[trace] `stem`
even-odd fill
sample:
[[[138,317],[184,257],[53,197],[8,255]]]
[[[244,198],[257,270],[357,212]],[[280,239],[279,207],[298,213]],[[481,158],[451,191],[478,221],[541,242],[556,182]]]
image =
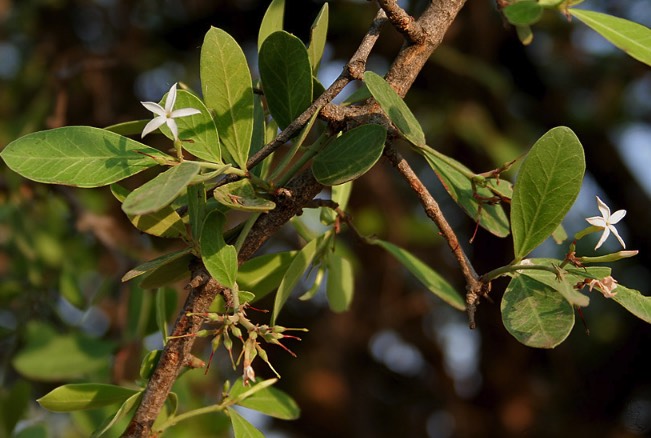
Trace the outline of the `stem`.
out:
[[[269,179],[273,181],[277,178],[290,163],[302,145],[309,132],[314,124],[318,115],[319,111],[317,110],[312,116],[309,121],[303,129],[300,134],[297,140],[293,143],[292,147],[288,153],[284,156],[281,162],[274,171]]]
[[[278,186],[281,187],[285,185],[294,175],[296,175],[307,162],[325,147],[328,138],[325,132],[321,134],[321,135],[308,149],[292,166],[283,176],[277,183]]]
[[[480,281],[487,283],[497,278],[519,270],[539,270],[551,272],[556,274],[558,270],[550,266],[539,265],[519,264],[514,265],[506,265],[488,272],[480,277]]]

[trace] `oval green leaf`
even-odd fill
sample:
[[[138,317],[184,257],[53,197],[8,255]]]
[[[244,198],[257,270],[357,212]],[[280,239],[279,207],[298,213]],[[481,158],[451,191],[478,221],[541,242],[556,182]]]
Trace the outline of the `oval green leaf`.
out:
[[[308,49],[309,60],[314,74],[316,74],[326,45],[329,16],[329,8],[328,3],[324,3],[319,13],[312,24],[310,32],[310,43]]]
[[[109,384],[87,383],[80,384],[68,384],[56,388],[36,401],[44,408],[54,412],[67,412],[90,409],[95,409],[119,403],[123,403],[132,396],[139,393],[139,391]]]
[[[32,133],[18,139],[9,144],[0,154],[9,168],[27,178],[41,183],[60,184],[88,188],[104,186],[126,178],[158,164],[156,160],[174,160],[170,156],[136,141],[106,130],[84,126],[71,126]]]
[[[156,258],[137,266],[129,271],[122,277],[121,281],[126,282],[132,279],[166,265],[171,262],[187,255],[191,253],[191,248],[184,248],[184,249],[172,252]]]
[[[388,242],[377,239],[371,243],[381,246],[390,253],[410,272],[426,287],[433,293],[447,303],[456,309],[461,310],[465,310],[465,303],[463,299],[449,283],[435,271],[428,266],[419,259],[406,250]]]
[[[205,36],[201,51],[200,70],[202,89],[205,105],[214,112],[214,120],[220,136],[221,143],[225,148],[233,162],[245,170],[253,131],[253,93],[251,77],[246,58],[242,50],[235,40],[227,33],[220,29],[212,27]]]
[[[312,166],[312,171],[317,181],[324,185],[331,186],[341,184],[358,178],[368,171],[381,157],[386,137],[386,129],[379,125],[370,124],[363,125],[346,132],[336,139],[315,157]]]
[[[194,177],[199,174],[200,167],[198,164],[190,161],[185,161],[176,165],[161,173],[151,180],[131,192],[125,199],[122,205],[122,210],[128,215],[142,215],[152,213],[158,211],[172,203],[186,188],[193,180]]]
[[[259,51],[263,43],[269,35],[277,31],[283,30],[284,18],[285,0],[272,0],[267,9],[263,17],[258,34],[258,49]]]
[[[583,147],[573,131],[566,127],[558,127],[550,130],[539,139],[530,150],[521,167],[515,184],[511,207],[511,223],[513,236],[515,259],[520,260],[550,236],[558,227],[574,202],[580,190],[585,170],[585,161]]]
[[[151,235],[166,238],[179,238],[186,235],[186,228],[179,214],[170,205],[155,212],[145,215],[126,215],[131,223],[139,230]],[[123,202],[130,193],[129,190],[117,184],[112,184],[110,188],[113,195],[118,201]]]
[[[234,437],[237,438],[264,438],[263,434],[236,411],[236,410],[231,408],[227,410],[229,416],[233,427]]]
[[[238,285],[241,289],[253,292],[255,296],[255,300],[262,298],[279,286],[285,273],[298,251],[287,251],[271,254],[265,254],[251,259],[242,264],[239,268],[237,276],[237,281]]]
[[[638,290],[630,289],[622,285],[618,285],[616,289],[612,292],[616,292],[615,296],[612,299],[634,315],[646,322],[651,324],[651,297],[642,295]]]
[[[522,0],[515,3],[513,3],[505,7],[502,11],[507,20],[512,24],[518,26],[529,26],[539,21],[542,16],[543,8],[537,1],[531,0]]]
[[[270,113],[280,128],[284,129],[312,103],[312,71],[307,50],[300,39],[284,31],[279,31],[268,36],[261,47],[259,57],[259,69],[263,87]]]
[[[560,294],[555,290],[547,285],[525,275],[518,275],[511,280],[503,296],[501,306],[502,320],[507,330],[520,342],[530,347],[539,348],[554,348],[566,339],[574,325],[574,310],[571,304]]]
[[[269,200],[258,195],[254,187],[248,179],[243,179],[229,183],[216,188],[213,193],[214,198],[223,205],[235,210],[263,212],[269,211],[274,209],[276,205],[273,201]]]
[[[588,10],[570,9],[570,13],[630,56],[646,64],[651,66],[651,29],[640,24],[634,22],[610,15]]]
[[[498,237],[507,237],[510,230],[507,216],[502,205],[498,204],[483,203],[480,211],[478,198],[474,194],[486,199],[493,197],[495,192],[509,197],[512,193],[512,187],[510,182],[505,180],[496,181],[492,179],[487,183],[494,189],[492,190],[487,187],[477,187],[473,193],[472,180],[467,176],[475,174],[464,165],[449,157],[442,158],[429,147],[425,146],[417,150],[423,155],[434,171],[448,193],[453,199],[473,221],[479,221],[480,226]]]
[[[295,401],[289,395],[282,391],[271,386],[267,386],[238,402],[237,404],[244,407],[255,410],[264,414],[278,419],[287,420],[293,420],[298,418],[300,414],[300,409]],[[240,378],[234,383],[229,395],[232,400],[250,389],[243,386]]]
[[[162,287],[183,279],[189,280],[190,271],[188,267],[194,256],[191,252],[183,250],[182,253],[151,270],[147,271],[139,286],[144,289],[154,289]]]
[[[98,438],[103,435],[120,420],[130,413],[139,403],[142,395],[140,391],[127,399],[120,407],[112,416],[107,417],[100,427],[95,430],[91,436],[91,438]]]
[[[395,126],[406,139],[416,146],[424,146],[426,142],[424,133],[418,121],[401,97],[395,91],[382,77],[371,71],[367,71],[364,75],[364,82],[372,95]]]
[[[354,279],[353,266],[352,262],[348,259],[333,253],[328,256],[327,265],[327,274],[326,293],[328,300],[330,309],[336,312],[342,312],[349,309],[354,293]]]
[[[230,288],[234,287],[236,277],[238,268],[237,251],[233,245],[227,245],[223,237],[223,229],[225,222],[225,217],[219,210],[212,210],[206,217],[202,229],[200,242],[202,259],[206,268],[212,277],[223,286]]]

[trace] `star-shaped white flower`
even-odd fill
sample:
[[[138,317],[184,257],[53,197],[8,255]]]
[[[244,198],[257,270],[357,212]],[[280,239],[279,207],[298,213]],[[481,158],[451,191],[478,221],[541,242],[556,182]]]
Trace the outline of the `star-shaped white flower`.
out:
[[[191,115],[200,114],[200,110],[193,108],[186,108],[173,110],[176,100],[177,92],[176,88],[178,84],[174,83],[170,89],[167,96],[164,108],[156,102],[140,102],[144,107],[156,115],[145,127],[142,132],[141,138],[152,132],[160,127],[165,123],[172,133],[175,143],[179,141],[178,134],[178,129],[175,118],[183,117]]]
[[[611,230],[619,241],[623,248],[626,248],[625,242],[622,239],[614,226],[616,224],[626,215],[626,210],[619,210],[611,214],[609,207],[597,196],[598,208],[602,215],[600,218],[599,216],[586,218],[586,221],[592,225],[603,229],[603,233],[596,246],[595,250],[601,246],[610,234]]]

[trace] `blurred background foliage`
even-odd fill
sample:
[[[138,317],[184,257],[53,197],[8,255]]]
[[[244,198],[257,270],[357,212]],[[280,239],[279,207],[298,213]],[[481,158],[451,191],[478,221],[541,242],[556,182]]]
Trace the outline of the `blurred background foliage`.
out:
[[[352,311],[342,314],[329,313],[323,299],[290,303],[278,322],[286,326],[310,327],[302,342],[289,345],[300,357],[295,360],[280,350],[269,352],[282,377],[279,386],[294,396],[302,407],[302,417],[293,423],[252,416],[251,420],[271,437],[642,436],[651,433],[650,327],[598,295],[583,312],[589,335],[579,321],[569,339],[553,351],[532,350],[517,343],[502,326],[498,305],[505,283],[493,284],[493,302],[479,307],[477,330],[468,331],[466,317],[433,297],[380,248],[359,244],[349,232],[338,238],[356,254],[359,269]],[[570,235],[585,226],[584,217],[597,215],[595,193],[613,208],[629,211],[620,230],[630,249],[640,249],[639,257],[615,264],[613,275],[623,284],[649,294],[651,223],[651,69],[623,54],[581,24],[550,13],[534,29],[534,42],[525,48],[499,14],[492,0],[469,1],[441,47],[427,64],[406,99],[424,127],[430,145],[457,158],[476,171],[487,171],[522,154],[546,129],[563,124],[574,129],[586,149],[588,172],[582,192],[565,225]],[[173,243],[143,236],[132,229],[107,189],[85,190],[39,185],[20,178],[3,167],[0,174],[0,436],[41,437],[87,437],[111,410],[58,415],[44,411],[33,401],[61,383],[88,381],[134,384],[144,352],[160,346],[153,319],[153,294],[119,280],[130,267],[172,248]],[[268,2],[253,0],[20,0],[0,0],[0,147],[29,132],[66,125],[103,126],[150,116],[138,101],[159,99],[174,81],[183,81],[198,90],[198,57],[203,36],[211,25],[223,28],[237,39],[248,55],[254,72],[257,29]],[[384,160],[355,184],[350,211],[359,230],[409,248],[464,292],[464,284],[452,255],[407,188]],[[331,1],[329,40],[319,77],[326,86],[336,77],[364,34],[377,8],[371,1]],[[403,148],[424,181],[438,197],[480,274],[512,259],[511,240],[500,240],[481,230],[473,245],[467,243],[475,225],[451,202],[426,164]],[[200,370],[185,374],[175,386],[183,410],[219,400],[223,379],[234,377],[222,349],[206,376]],[[323,1],[287,0],[286,29],[304,39]],[[583,5],[651,26],[651,11],[646,0],[619,2],[587,0]],[[225,418],[211,414],[172,429],[169,436],[219,436],[228,430]],[[368,66],[383,75],[402,42],[396,32],[386,27]],[[171,315],[185,293],[180,287],[165,291]],[[562,257],[563,248],[548,242],[537,254]],[[403,1],[412,13],[422,10],[427,0]],[[298,247],[297,239],[283,233],[281,246]],[[198,344],[197,354],[208,358],[207,342]],[[592,252],[590,241],[578,251]],[[257,307],[272,308],[269,299]],[[272,377],[263,366],[258,373]]]

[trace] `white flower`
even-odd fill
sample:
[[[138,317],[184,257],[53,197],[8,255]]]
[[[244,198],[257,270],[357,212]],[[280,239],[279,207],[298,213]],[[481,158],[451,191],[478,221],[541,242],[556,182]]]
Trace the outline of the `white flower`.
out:
[[[174,118],[184,117],[191,115],[200,114],[200,110],[193,108],[186,108],[173,110],[175,104],[177,93],[175,82],[170,89],[167,96],[164,108],[156,102],[140,102],[144,107],[156,115],[145,127],[142,132],[141,138],[152,132],[160,127],[165,123],[172,133],[175,143],[179,140],[178,135],[178,128]]]
[[[614,226],[616,224],[626,215],[626,210],[619,210],[611,214],[609,207],[597,196],[598,208],[602,215],[601,217],[594,217],[586,218],[586,221],[592,225],[603,229],[603,233],[595,248],[595,250],[601,246],[610,234],[611,230],[619,241],[623,248],[626,248],[625,242],[622,239]]]
[[[249,382],[255,382],[255,374],[254,370],[251,365],[248,365],[244,367],[243,372],[243,384],[247,386]]]

